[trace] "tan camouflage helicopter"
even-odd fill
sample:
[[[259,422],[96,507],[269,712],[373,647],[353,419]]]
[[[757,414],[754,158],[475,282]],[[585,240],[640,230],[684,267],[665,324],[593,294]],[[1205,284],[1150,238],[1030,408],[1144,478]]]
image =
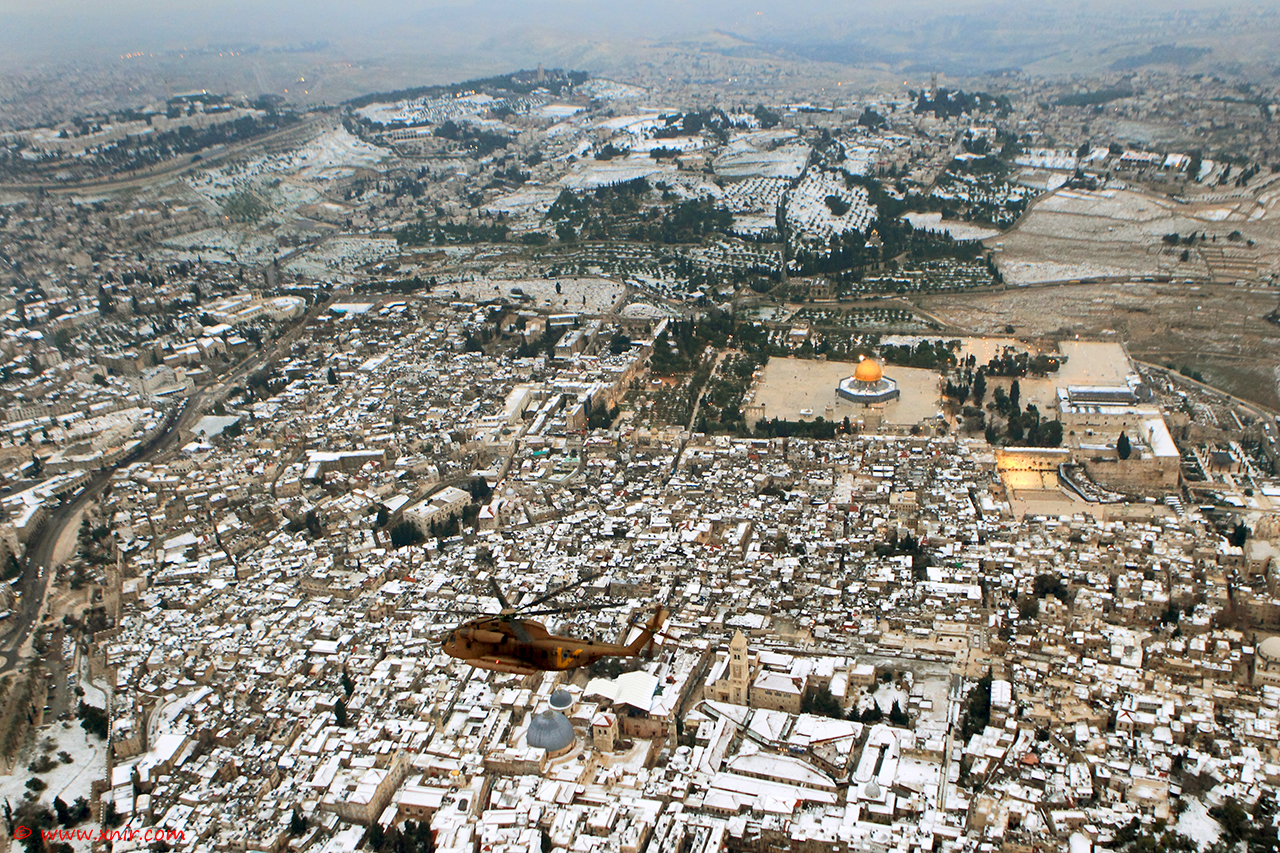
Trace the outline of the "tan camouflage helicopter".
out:
[[[581,586],[598,577],[598,572],[556,589],[517,607],[512,606],[495,580],[489,579],[491,590],[502,609],[497,615],[479,616],[445,633],[441,640],[441,648],[447,654],[479,668],[521,674],[574,669],[608,657],[634,657],[640,655],[663,626],[668,615],[667,610],[660,605],[630,644],[610,643],[552,634],[541,623],[530,618],[573,611],[598,610],[621,606],[617,603],[577,605],[535,609],[551,599]]]

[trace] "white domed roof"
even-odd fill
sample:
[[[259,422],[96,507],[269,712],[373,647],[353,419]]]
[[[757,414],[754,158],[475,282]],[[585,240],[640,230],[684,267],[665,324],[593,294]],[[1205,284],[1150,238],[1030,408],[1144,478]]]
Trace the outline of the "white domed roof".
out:
[[[1280,636],[1272,636],[1265,639],[1257,646],[1257,654],[1271,662],[1280,662]]]

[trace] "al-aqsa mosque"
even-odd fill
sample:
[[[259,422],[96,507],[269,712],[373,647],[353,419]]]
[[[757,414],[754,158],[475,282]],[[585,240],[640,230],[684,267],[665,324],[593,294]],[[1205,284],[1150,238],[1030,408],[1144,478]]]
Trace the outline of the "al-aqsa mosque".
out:
[[[841,398],[857,404],[870,405],[887,402],[898,398],[900,393],[897,383],[892,379],[885,377],[879,363],[870,357],[860,360],[853,375],[840,381],[836,390],[837,395]]]

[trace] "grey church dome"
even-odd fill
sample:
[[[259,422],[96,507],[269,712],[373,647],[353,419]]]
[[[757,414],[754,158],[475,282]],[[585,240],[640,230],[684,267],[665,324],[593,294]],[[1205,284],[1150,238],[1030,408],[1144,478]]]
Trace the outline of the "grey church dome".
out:
[[[526,742],[529,747],[543,749],[550,753],[555,753],[566,749],[575,741],[575,733],[571,723],[565,715],[556,711],[545,711],[533,717],[526,734]]]

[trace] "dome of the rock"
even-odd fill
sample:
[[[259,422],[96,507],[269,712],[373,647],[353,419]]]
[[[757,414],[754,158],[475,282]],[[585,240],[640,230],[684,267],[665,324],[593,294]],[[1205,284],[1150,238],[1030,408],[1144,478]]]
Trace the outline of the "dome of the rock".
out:
[[[864,358],[857,364],[854,374],[841,380],[836,389],[837,396],[856,404],[867,405],[883,403],[899,398],[898,384],[893,380],[884,376],[881,366],[874,358]]]
[[[857,366],[855,370],[854,377],[855,381],[872,383],[880,381],[883,376],[883,371],[879,364],[873,359],[869,358],[864,358]]]

